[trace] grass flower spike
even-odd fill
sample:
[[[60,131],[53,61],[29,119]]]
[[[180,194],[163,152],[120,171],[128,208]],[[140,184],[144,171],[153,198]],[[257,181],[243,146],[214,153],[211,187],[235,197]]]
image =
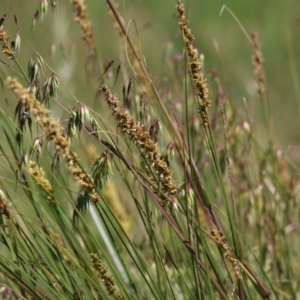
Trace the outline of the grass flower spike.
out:
[[[110,108],[113,112],[118,123],[118,127],[120,127],[123,133],[129,136],[130,138],[136,145],[140,149],[146,164],[146,168],[153,167],[163,187],[163,191],[169,195],[175,195],[177,192],[177,188],[173,182],[172,175],[172,170],[168,166],[166,162],[160,158],[160,154],[156,144],[152,140],[148,131],[140,124],[135,121],[133,117],[130,116],[121,109],[118,99],[111,93],[107,86],[103,85],[101,89]],[[150,175],[152,171],[148,170],[148,174]]]

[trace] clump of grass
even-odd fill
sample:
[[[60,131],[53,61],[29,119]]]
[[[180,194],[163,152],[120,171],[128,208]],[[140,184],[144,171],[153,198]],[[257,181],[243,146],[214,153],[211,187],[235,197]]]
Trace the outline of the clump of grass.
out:
[[[267,145],[261,142],[256,128],[260,121],[252,118],[248,109],[244,115],[230,100],[222,78],[216,70],[208,72],[203,68],[204,56],[200,54],[183,4],[177,0],[178,24],[182,34],[183,56],[171,51],[166,59],[171,62],[175,59],[180,68],[171,68],[173,82],[166,82],[156,79],[155,70],[148,71],[141,41],[135,44],[116,5],[108,0],[107,10],[121,45],[126,41],[126,47],[120,46],[121,58],[128,58],[114,69],[115,57],[108,57],[96,43],[87,4],[81,0],[65,4],[74,28],[79,24],[84,39],[76,41],[76,50],[87,49],[87,57],[105,71],[97,75],[101,82],[98,88],[88,79],[88,91],[83,100],[69,89],[54,68],[49,66],[50,58],[28,47],[32,52],[26,71],[17,58],[25,56],[20,46],[20,32],[18,27],[14,43],[10,44],[6,26],[9,16],[3,16],[0,21],[0,41],[4,58],[11,64],[4,64],[2,91],[7,103],[0,109],[1,134],[3,138],[1,143],[0,240],[3,250],[0,257],[1,279],[0,291],[4,299],[210,299],[286,299],[297,297],[299,268],[294,262],[300,245],[295,238],[299,231],[295,212],[298,206],[298,186],[288,162],[275,142],[272,125],[272,116],[262,56],[257,33],[252,34],[253,64],[266,130],[271,133]],[[33,31],[38,29],[36,23],[40,15],[44,23],[49,3],[43,0],[35,13]],[[131,74],[120,84],[120,68],[126,68],[126,74]],[[81,64],[83,69],[91,61],[80,60],[74,65]],[[59,4],[52,0],[51,5],[59,10]],[[92,99],[100,99],[101,107],[94,103]],[[48,16],[53,23],[57,15],[53,14]],[[251,66],[250,58],[245,64]]]

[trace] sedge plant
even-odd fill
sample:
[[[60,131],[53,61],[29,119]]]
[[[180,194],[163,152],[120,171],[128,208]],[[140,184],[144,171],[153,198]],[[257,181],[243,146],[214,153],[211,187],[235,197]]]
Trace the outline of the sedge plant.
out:
[[[84,0],[58,1],[41,0],[33,15],[30,32],[41,30],[47,35],[48,27],[37,28],[48,18],[54,27],[59,9],[67,9],[72,28],[82,36],[71,45],[83,58],[77,62],[85,73],[78,80],[84,80],[87,86],[85,95],[76,92],[76,79],[56,70],[60,64],[72,65],[76,59],[65,44],[50,46],[50,54],[42,54],[30,41],[30,35],[23,39],[18,17],[10,12],[3,14],[0,21],[1,65],[1,107],[0,240],[0,291],[2,299],[296,299],[299,294],[299,267],[295,259],[299,252],[297,216],[297,182],[288,161],[276,143],[263,58],[257,31],[247,36],[252,54],[253,77],[256,82],[263,122],[268,136],[267,142],[261,142],[254,119],[246,103],[244,113],[232,102],[217,69],[206,71],[203,67],[205,55],[198,50],[184,4],[177,0],[170,7],[176,15],[175,25],[180,33],[182,52],[176,56],[172,49],[165,54],[170,80],[166,83],[161,82],[146,63],[137,23],[126,19],[117,3],[111,0],[104,1],[111,27],[119,44],[120,58],[111,57],[96,41],[97,29],[91,21],[89,7]],[[135,29],[133,34],[128,28],[129,23]],[[9,32],[16,31],[14,38]]]

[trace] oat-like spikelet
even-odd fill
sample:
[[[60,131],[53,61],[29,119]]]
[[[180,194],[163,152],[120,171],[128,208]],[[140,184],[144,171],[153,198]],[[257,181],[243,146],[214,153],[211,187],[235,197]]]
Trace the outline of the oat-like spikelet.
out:
[[[0,188],[0,213],[4,215],[9,219],[10,217],[10,213],[9,204],[3,191]]]
[[[99,198],[96,193],[94,184],[92,180],[83,170],[80,166],[76,154],[72,152],[69,148],[69,141],[63,134],[64,129],[61,124],[52,118],[47,115],[51,112],[47,109],[46,109],[40,101],[36,101],[33,94],[29,90],[25,88],[20,84],[16,78],[8,77],[5,84],[9,87],[24,104],[25,106],[29,107],[31,112],[35,117],[38,124],[45,132],[47,136],[47,138],[55,143],[58,153],[66,159],[69,169],[74,178],[80,185],[82,190],[88,193],[90,197],[93,202],[98,202]]]
[[[107,273],[107,268],[96,254],[91,253],[90,255],[92,263],[93,263],[93,267],[98,271],[99,275],[105,286],[110,295],[112,295],[117,299],[121,300],[125,299],[121,292],[117,289],[115,285],[115,281],[112,275]]]
[[[101,190],[104,186],[109,177],[112,173],[112,154],[107,150],[101,153],[101,154],[94,162],[91,168],[92,168],[92,177],[96,186]]]
[[[260,48],[260,44],[258,38],[258,32],[252,32],[251,36],[253,49],[253,59],[252,57],[253,62],[252,62],[254,70],[254,74],[256,75],[258,81],[257,84],[257,90],[259,95],[262,96],[266,89],[266,81],[264,69],[263,64],[264,60],[263,55]]]
[[[179,15],[179,24],[183,35],[186,51],[190,59],[191,63],[190,62],[192,79],[195,85],[196,89],[197,96],[201,99],[201,103],[197,104],[199,105],[198,109],[202,119],[203,124],[206,128],[208,126],[208,122],[207,109],[210,105],[211,102],[208,98],[208,91],[207,84],[206,80],[203,75],[200,71],[202,67],[201,60],[199,59],[199,55],[197,49],[193,45],[194,37],[191,30],[188,26],[188,22],[185,15],[184,5],[178,0],[177,4],[177,8]]]
[[[50,108],[51,102],[56,98],[58,94],[59,82],[57,75],[54,73],[51,74],[51,75],[46,81],[43,86],[43,90],[42,102],[49,108]]]
[[[14,52],[14,56],[15,56],[20,53],[21,41],[20,31],[19,28],[15,36],[14,40],[11,44],[11,48],[13,51]]]
[[[8,34],[4,29],[2,24],[0,27],[0,41],[2,45],[2,52],[6,54],[7,55],[9,60],[14,60],[15,58],[14,52],[10,45],[9,40],[9,36]]]
[[[45,174],[43,169],[36,164],[35,162],[31,161],[29,161],[27,168],[28,173],[29,173],[37,185],[41,187],[47,194],[47,199],[49,202],[50,203],[55,203],[55,200],[53,196],[53,191],[52,186],[49,181],[45,178]]]
[[[123,133],[129,136],[134,143],[138,146],[143,156],[143,159],[146,163],[146,167],[151,166],[155,171],[158,176],[163,188],[163,192],[164,192],[170,195],[175,195],[177,192],[177,188],[173,182],[172,175],[172,171],[164,160],[160,158],[160,154],[157,145],[152,141],[149,133],[140,123],[136,123],[135,119],[127,114],[120,106],[118,99],[114,96],[106,85],[101,86],[101,91],[103,91],[106,100],[114,114],[118,123],[118,127],[122,129]],[[150,169],[148,173],[150,175]]]
[[[91,21],[89,20],[88,15],[87,9],[84,0],[72,0],[72,3],[75,9],[75,15],[74,17],[75,21],[79,23],[84,37],[83,38],[87,45],[88,49],[89,49],[91,54],[94,55],[95,53],[95,48],[96,50],[94,36],[93,34]]]
[[[230,248],[226,242],[225,238],[218,230],[214,229],[210,231],[212,236],[215,239],[218,245],[222,250],[224,252],[224,256],[233,266],[236,278],[239,280],[243,279],[242,278],[241,269],[239,262],[234,256],[231,249]]]

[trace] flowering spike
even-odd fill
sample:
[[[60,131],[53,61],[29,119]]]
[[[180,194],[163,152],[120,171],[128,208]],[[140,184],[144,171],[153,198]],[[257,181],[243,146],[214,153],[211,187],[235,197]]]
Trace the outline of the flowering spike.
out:
[[[59,81],[57,75],[54,73],[51,74],[51,75],[46,81],[43,86],[43,93],[42,102],[44,102],[47,107],[50,108],[51,104],[50,101],[55,99],[57,97],[58,93],[59,85]]]

